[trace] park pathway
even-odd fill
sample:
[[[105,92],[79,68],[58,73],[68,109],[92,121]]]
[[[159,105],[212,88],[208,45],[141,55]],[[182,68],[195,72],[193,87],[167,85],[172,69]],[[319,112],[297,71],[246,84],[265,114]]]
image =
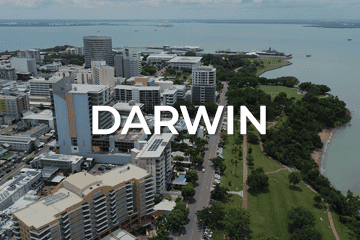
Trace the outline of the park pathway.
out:
[[[247,162],[247,135],[244,135],[243,140],[243,203],[242,207],[245,209],[247,209],[247,179],[248,175]]]
[[[273,172],[268,172],[265,174],[273,173],[277,172],[281,170],[287,170],[291,172],[298,171],[299,171],[298,169],[294,168],[290,168],[283,164],[279,161],[267,155],[263,148],[263,144],[260,137],[258,135],[258,137],[260,141],[260,147],[263,154],[283,166],[284,167]],[[330,228],[331,228],[336,239],[336,240],[340,240],[339,236],[337,233],[332,217],[330,208],[323,198],[322,199],[322,200],[325,204],[328,215],[328,217],[330,224]],[[310,190],[317,194],[319,193],[302,180],[300,181],[306,185]],[[276,119],[276,124],[268,126],[268,128],[277,124],[277,120]],[[282,116],[283,112],[283,110],[281,114]],[[278,119],[278,118],[279,117],[275,118]]]

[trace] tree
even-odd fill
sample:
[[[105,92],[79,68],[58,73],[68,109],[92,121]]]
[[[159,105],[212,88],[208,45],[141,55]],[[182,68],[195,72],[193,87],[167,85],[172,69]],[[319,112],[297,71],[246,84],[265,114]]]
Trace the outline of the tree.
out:
[[[292,235],[291,236],[290,240],[322,240],[322,236],[320,232],[312,226],[306,225],[300,229],[296,229]]]
[[[252,152],[252,147],[249,147],[248,152],[250,155]]]
[[[250,154],[249,154],[246,159],[247,161],[247,165],[252,166],[254,166],[254,159],[252,155]]]
[[[310,212],[303,209],[305,208],[301,207],[296,207],[298,208],[293,208],[289,211],[288,216],[288,229],[291,234],[295,232],[295,230],[300,229],[304,226],[308,226],[313,227],[315,226],[315,219],[314,215]]]
[[[215,116],[216,113],[218,108],[217,104],[213,102],[206,102],[204,105],[206,109],[209,116]]]
[[[214,189],[211,192],[211,198],[213,198],[214,200],[223,201],[227,199],[225,198],[227,198],[229,194],[227,193],[228,189],[229,188],[219,185],[221,184],[216,184]]]
[[[233,163],[235,166],[235,177],[236,175],[236,169],[239,162],[238,159],[235,159]]]
[[[64,172],[63,170],[63,175],[66,177],[70,176],[69,175],[69,173],[66,169]]]
[[[201,166],[203,164],[204,160],[204,158],[198,154],[196,155],[194,156],[196,157],[191,158],[191,163],[192,161],[193,165],[197,165]]]
[[[185,56],[196,56],[196,53],[192,51],[187,51],[185,54]]]
[[[251,171],[251,173],[248,177],[248,185],[251,190],[258,190],[262,191],[263,190],[269,186],[268,180],[268,176],[265,173],[262,167],[256,169]]]
[[[301,177],[299,172],[295,171],[297,172],[292,172],[288,175],[289,181],[289,182],[294,184],[294,186],[300,182],[301,181]]]
[[[187,172],[186,170],[186,175],[185,177],[187,181],[193,183],[197,181],[198,179],[198,175],[196,170],[188,170]]]
[[[195,195],[195,191],[194,187],[192,183],[190,183],[186,184],[186,185],[182,187],[181,192],[183,197],[185,198],[189,198],[194,196]]]
[[[184,218],[184,213],[179,209],[174,209],[166,218],[167,222],[166,227],[167,229],[172,231],[175,230],[179,229],[180,227],[185,225],[186,223],[186,218]]]
[[[44,109],[44,105],[42,104],[40,104],[40,109]]]
[[[244,238],[246,232],[248,237],[249,237],[250,233],[250,229],[246,229],[250,224],[250,220],[249,216],[243,208],[235,208],[230,211],[229,214],[225,215],[224,221],[225,223],[225,228],[227,235],[230,239],[239,240],[245,239]]]
[[[226,168],[226,165],[224,163],[224,159],[221,158],[221,157],[217,157],[209,160],[213,163],[213,164],[215,167],[219,167],[221,172],[224,172]]]
[[[247,141],[252,144],[257,145],[259,144],[259,140],[257,136],[253,133],[252,132],[248,132],[247,137]]]
[[[320,195],[317,195],[314,197],[314,201],[318,204],[322,203],[322,199]]]
[[[224,205],[220,202],[218,201],[214,201],[211,206],[212,207],[207,207],[202,210],[196,212],[197,218],[199,223],[203,223],[211,229],[223,229],[223,220],[226,214]]]
[[[273,236],[269,236],[271,237],[266,237],[261,240],[280,240],[280,238]]]

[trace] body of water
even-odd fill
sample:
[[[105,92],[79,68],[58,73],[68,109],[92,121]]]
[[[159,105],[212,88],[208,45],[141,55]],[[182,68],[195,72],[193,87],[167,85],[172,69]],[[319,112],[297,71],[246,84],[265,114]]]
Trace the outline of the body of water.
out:
[[[217,50],[230,49],[234,51],[241,51],[264,50],[270,47],[279,51],[293,54],[292,65],[287,67],[265,73],[264,77],[272,78],[283,76],[295,76],[302,82],[309,81],[319,84],[327,84],[331,89],[331,93],[347,103],[347,107],[352,111],[353,119],[350,126],[336,130],[331,141],[326,150],[322,167],[325,174],[336,188],[344,192],[350,189],[356,194],[360,194],[360,155],[359,138],[360,134],[359,81],[360,72],[359,63],[360,50],[359,46],[360,38],[360,29],[344,29],[304,27],[300,24],[243,24],[184,22],[171,22],[171,28],[148,26],[154,24],[168,24],[160,21],[152,22],[128,22],[129,26],[105,26],[24,27],[0,27],[0,51],[34,48],[45,48],[66,44],[76,46],[83,46],[83,36],[92,35],[104,35],[112,37],[113,47],[128,46],[135,46],[140,47],[169,45],[174,46],[200,46],[207,52],[213,53]],[[347,41],[350,37],[353,41]],[[310,54],[310,58],[305,57]]]

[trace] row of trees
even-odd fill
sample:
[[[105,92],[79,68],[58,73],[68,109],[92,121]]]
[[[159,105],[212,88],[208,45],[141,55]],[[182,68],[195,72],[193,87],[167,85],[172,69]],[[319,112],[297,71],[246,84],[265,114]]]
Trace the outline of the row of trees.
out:
[[[154,75],[157,71],[156,67],[148,64],[144,62],[142,62],[142,72],[141,74],[145,76]]]
[[[296,77],[290,76],[286,76],[284,77],[280,77],[273,79],[268,79],[264,77],[260,77],[259,79],[259,83],[262,85],[268,85],[283,86],[292,88],[299,84],[300,83]]]
[[[229,239],[239,240],[244,238],[245,234],[249,240],[251,236],[251,230],[249,229],[250,221],[250,217],[248,213],[242,208],[233,208],[226,211],[224,205],[221,201],[215,201],[211,206],[197,212],[197,216],[198,222],[206,225],[209,229],[213,230],[225,231],[226,235]]]

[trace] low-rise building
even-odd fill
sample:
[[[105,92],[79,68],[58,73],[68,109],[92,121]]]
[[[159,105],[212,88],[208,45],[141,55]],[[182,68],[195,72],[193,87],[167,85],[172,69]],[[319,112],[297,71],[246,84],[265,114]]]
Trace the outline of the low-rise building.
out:
[[[34,171],[27,171],[26,173],[22,173],[16,176],[12,179],[6,182],[1,186],[0,187],[0,211],[2,211],[6,209],[23,196],[30,190],[32,189],[32,185],[38,181],[41,177],[41,175],[40,171],[32,170]]]
[[[132,77],[126,80],[126,84],[129,85],[133,86],[137,84],[137,83],[141,83],[143,87],[144,86],[155,86],[155,78],[153,77],[147,76],[143,76],[145,77]]]
[[[32,113],[28,115],[23,117],[23,121],[28,122],[33,126],[35,126],[39,124],[44,124],[48,126],[52,129],[54,129],[54,119],[53,114],[51,110],[45,110],[39,113]]]
[[[196,66],[200,66],[202,57],[187,57],[179,56],[172,59],[168,62],[171,69],[177,72],[181,72],[185,69],[192,69],[192,67]]]
[[[53,62],[52,64],[48,64],[40,67],[39,70],[42,70],[54,72],[58,71],[62,65],[61,62]]]
[[[29,205],[23,209],[13,213],[15,220],[14,236],[16,240],[32,238],[41,239],[49,238],[54,239],[99,239],[120,228],[130,229],[140,225],[144,225],[154,221],[153,215],[154,197],[154,184],[152,176],[144,170],[131,164],[130,164],[111,170],[103,174],[95,176],[84,172],[74,174],[62,181],[63,187],[52,195],[34,203]]]
[[[50,127],[44,124],[40,124],[36,126],[35,126],[29,130],[25,132],[21,133],[20,137],[21,136],[28,136],[33,138],[37,138],[49,132],[50,131]]]
[[[30,96],[43,96],[50,97],[50,90],[52,89],[52,85],[62,79],[64,77],[62,77],[55,76],[48,79],[42,78],[35,78],[29,81],[30,85]]]
[[[156,54],[152,54],[148,56],[146,60],[148,64],[150,64],[154,62],[156,63],[160,63],[167,62],[176,57],[178,56],[175,54],[167,54],[163,52],[163,53]]]
[[[40,143],[39,139],[30,137],[31,136],[12,136],[0,135],[0,144],[4,146],[4,145],[8,147],[6,148],[13,151],[29,151],[30,149],[33,145],[38,146]]]
[[[56,167],[62,170],[66,171],[68,170],[72,172],[80,172],[82,163],[85,161],[84,157],[80,156],[73,155],[55,154],[51,152],[49,153],[44,153],[35,158],[31,161],[31,166],[34,168],[55,167]]]

